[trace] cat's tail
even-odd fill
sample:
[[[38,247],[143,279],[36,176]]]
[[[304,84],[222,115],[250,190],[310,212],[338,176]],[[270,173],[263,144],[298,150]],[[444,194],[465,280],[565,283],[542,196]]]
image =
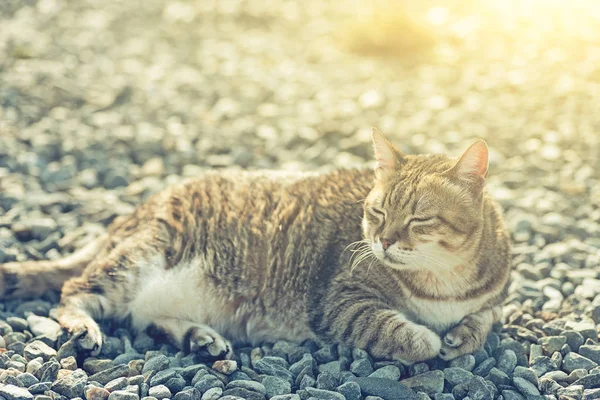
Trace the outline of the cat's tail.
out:
[[[60,290],[65,282],[70,278],[81,275],[84,269],[106,245],[108,240],[108,234],[102,234],[78,251],[64,258],[50,261],[37,261],[15,262],[0,264],[0,299],[10,298],[37,297],[49,290]]]

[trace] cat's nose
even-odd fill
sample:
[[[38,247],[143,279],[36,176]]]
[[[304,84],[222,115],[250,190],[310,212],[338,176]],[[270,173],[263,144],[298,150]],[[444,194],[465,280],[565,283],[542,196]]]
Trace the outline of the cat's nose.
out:
[[[390,246],[394,244],[394,241],[389,239],[380,239],[381,243],[384,250],[387,250]]]

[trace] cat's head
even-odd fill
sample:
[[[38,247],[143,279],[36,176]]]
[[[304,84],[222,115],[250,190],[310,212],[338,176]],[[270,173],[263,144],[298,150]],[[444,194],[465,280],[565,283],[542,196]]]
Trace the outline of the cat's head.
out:
[[[377,162],[374,187],[364,202],[363,233],[376,257],[390,267],[398,269],[438,270],[442,268],[450,268],[460,265],[472,257],[483,226],[483,199],[488,167],[488,147],[482,139],[474,142],[457,161],[443,155],[405,155],[394,146],[378,131],[373,129],[372,138]]]

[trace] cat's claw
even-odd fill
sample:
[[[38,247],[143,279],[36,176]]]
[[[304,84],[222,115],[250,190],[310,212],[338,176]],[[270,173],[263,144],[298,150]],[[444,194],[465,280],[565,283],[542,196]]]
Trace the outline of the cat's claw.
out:
[[[460,324],[444,336],[442,346],[439,353],[440,358],[447,361],[454,359],[465,354],[472,353],[479,346],[473,342],[471,332],[469,328],[463,324]]]
[[[82,349],[90,352],[91,356],[96,356],[100,354],[103,342],[102,334],[98,326],[95,322],[87,324],[82,324],[75,327],[71,330],[72,335],[72,339],[76,340],[78,346]]]
[[[463,342],[462,338],[461,337],[456,335],[451,332],[450,332],[445,335],[443,340],[445,345],[446,345],[453,348],[459,347]]]

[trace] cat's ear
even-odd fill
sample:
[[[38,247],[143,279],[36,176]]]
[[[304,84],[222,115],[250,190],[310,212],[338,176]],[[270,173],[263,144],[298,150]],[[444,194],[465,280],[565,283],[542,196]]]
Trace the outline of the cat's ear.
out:
[[[393,170],[399,166],[401,161],[402,153],[392,144],[385,137],[379,130],[374,127],[372,129],[372,139],[375,157],[377,163],[376,170]]]
[[[487,178],[489,153],[487,143],[483,140],[479,139],[469,146],[469,148],[465,151],[456,164],[448,173],[452,175],[462,182],[474,187],[483,187]]]

